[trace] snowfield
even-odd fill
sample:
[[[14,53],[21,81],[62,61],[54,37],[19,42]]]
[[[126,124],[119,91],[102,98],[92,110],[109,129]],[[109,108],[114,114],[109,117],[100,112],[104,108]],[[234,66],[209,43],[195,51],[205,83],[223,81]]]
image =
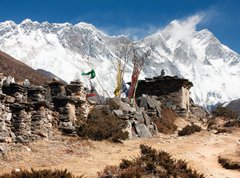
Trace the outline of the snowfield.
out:
[[[93,25],[81,22],[75,25],[67,23],[62,24],[43,22],[44,23],[33,22],[27,19],[19,24],[9,21],[0,23],[0,49],[17,59],[36,69],[43,69],[51,72],[68,82],[75,79],[79,79],[89,86],[88,78],[80,75],[82,71],[87,72],[93,68],[96,72],[97,78],[93,79],[98,92],[105,96],[109,95],[113,96],[113,93],[116,83],[117,64],[120,56],[119,51],[123,45],[127,45],[131,44],[138,48],[140,55],[150,49],[151,53],[141,73],[140,78],[149,77],[160,75],[162,69],[164,69],[167,75],[175,75],[186,78],[193,82],[194,86],[191,90],[191,96],[196,103],[205,106],[212,105],[229,101],[240,98],[239,87],[240,89],[240,55],[230,49],[219,41],[211,32],[206,29],[199,31],[194,30],[198,20],[193,17],[183,21],[173,21],[165,28],[139,41],[133,41],[125,36],[110,36],[97,29]],[[124,76],[126,82],[131,81],[132,64],[130,54],[129,57]]]

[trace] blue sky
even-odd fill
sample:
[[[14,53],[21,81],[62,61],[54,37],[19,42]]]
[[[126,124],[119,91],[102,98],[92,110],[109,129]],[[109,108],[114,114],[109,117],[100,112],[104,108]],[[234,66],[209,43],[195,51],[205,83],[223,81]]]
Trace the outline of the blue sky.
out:
[[[124,34],[128,35],[132,38],[143,38],[145,35],[150,34],[162,28],[175,19],[183,20],[190,16],[199,15],[203,17],[203,19],[197,26],[198,30],[206,28],[213,32],[215,35],[221,42],[237,52],[240,53],[240,0],[64,0],[38,0],[0,0],[0,21],[12,20],[17,23],[19,23],[27,18],[41,22],[45,21],[62,23],[60,22],[69,22],[75,24],[79,22],[85,22],[90,23],[111,35]]]

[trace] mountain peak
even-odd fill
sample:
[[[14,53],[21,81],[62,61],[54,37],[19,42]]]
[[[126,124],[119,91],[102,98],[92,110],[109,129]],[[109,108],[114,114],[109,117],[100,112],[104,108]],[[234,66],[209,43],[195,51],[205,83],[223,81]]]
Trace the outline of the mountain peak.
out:
[[[76,23],[78,24],[74,25],[76,27],[83,28],[91,30],[96,30],[96,27],[91,24],[83,22],[79,22],[81,23]]]
[[[16,24],[16,23],[10,20],[0,23],[0,25],[5,26],[15,26]]]
[[[20,24],[24,24],[31,23],[33,22],[29,19],[27,19],[23,20]]]
[[[182,21],[173,21],[165,28],[139,41],[132,41],[125,37],[118,37],[109,36],[91,24],[81,22],[77,24],[73,25],[69,23],[54,23],[44,22],[39,25],[30,25],[36,23],[28,19],[24,21],[16,28],[9,27],[7,23],[1,23],[0,50],[4,51],[34,68],[35,69],[41,68],[54,74],[66,81],[70,81],[77,78],[80,79],[89,87],[89,82],[86,77],[81,76],[81,71],[95,70],[97,75],[98,80],[94,84],[99,92],[103,95],[107,96],[106,91],[111,95],[114,90],[116,80],[117,66],[118,61],[122,56],[120,48],[125,45],[134,45],[141,55],[151,47],[151,53],[141,73],[141,78],[160,75],[159,71],[164,69],[168,75],[177,75],[188,79],[193,82],[195,87],[192,90],[192,97],[195,102],[202,105],[212,105],[217,103],[231,100],[239,97],[240,79],[240,70],[238,66],[240,65],[240,56],[220,43],[217,39],[209,30],[205,29],[197,32],[195,28],[200,19],[196,17]],[[132,62],[132,51],[124,51],[127,53],[125,57],[129,59],[126,65],[124,77],[125,81],[131,80]]]

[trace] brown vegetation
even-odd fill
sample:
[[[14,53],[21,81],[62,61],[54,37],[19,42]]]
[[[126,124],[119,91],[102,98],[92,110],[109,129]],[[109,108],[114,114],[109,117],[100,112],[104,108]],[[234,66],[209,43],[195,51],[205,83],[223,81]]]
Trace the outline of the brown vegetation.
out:
[[[6,76],[10,76],[14,77],[16,82],[22,82],[27,78],[28,78],[30,82],[37,85],[41,85],[46,84],[44,83],[50,80],[50,79],[42,75],[35,70],[23,63],[13,58],[5,53],[0,51],[0,71]]]
[[[124,140],[128,138],[128,132],[123,131],[125,127],[126,129],[127,124],[126,121],[122,120],[114,115],[110,115],[107,111],[98,112],[98,111],[93,110],[89,115],[87,120],[82,121],[78,123],[77,132],[77,134],[81,137],[90,138],[88,139],[99,141],[106,139],[107,139],[114,142],[120,142],[120,140]]]
[[[107,178],[116,177],[167,177],[165,178],[174,177],[182,177],[203,178],[203,174],[199,174],[194,170],[188,167],[187,163],[185,161],[181,160],[177,160],[173,159],[171,155],[169,153],[162,151],[158,152],[157,150],[151,148],[151,147],[144,145],[140,145],[141,153],[141,157],[135,158],[135,159],[131,161],[123,159],[119,166],[118,167],[112,166],[107,166],[102,172],[98,173],[100,178],[101,177],[109,177]]]
[[[225,168],[227,169],[240,170],[240,162],[231,161],[230,159],[224,158],[220,156],[218,158],[218,162]]]
[[[162,115],[162,117],[161,118],[155,117],[152,118],[152,120],[156,125],[158,129],[159,132],[166,134],[170,134],[174,132],[177,128],[178,127],[174,124],[175,118],[176,120],[176,115],[172,110],[168,109],[163,109],[161,113]]]
[[[233,121],[229,121],[224,124],[224,127],[240,127],[240,120],[231,120]]]
[[[178,135],[181,136],[190,135],[196,132],[200,132],[201,131],[201,127],[198,126],[194,124],[192,125],[188,125],[182,129],[182,130],[178,132]]]
[[[30,171],[25,170],[15,171],[14,170],[10,173],[5,174],[1,175],[0,174],[0,178],[47,178],[79,178],[84,176],[75,177],[69,172],[65,169],[66,170],[50,170],[46,169],[42,170],[33,170],[33,169]]]

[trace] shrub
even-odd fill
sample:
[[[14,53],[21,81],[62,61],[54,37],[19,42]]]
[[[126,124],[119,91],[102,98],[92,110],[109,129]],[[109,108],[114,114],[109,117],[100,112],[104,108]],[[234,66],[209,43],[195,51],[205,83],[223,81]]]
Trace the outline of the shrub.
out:
[[[72,178],[77,177],[74,176],[69,172],[65,169],[66,170],[50,170],[46,169],[42,170],[32,170],[34,169],[30,170],[32,171],[22,170],[18,172],[14,171],[14,170],[10,173],[5,174],[1,175],[0,174],[0,178],[47,178]],[[81,176],[77,178],[84,177],[82,176]]]
[[[194,124],[192,125],[188,125],[182,129],[182,130],[178,132],[178,135],[181,136],[190,135],[196,132],[200,132],[201,131],[201,127],[198,126]]]
[[[217,133],[215,134],[224,133],[231,133],[231,130],[229,130],[225,128],[217,128]]]
[[[157,127],[159,132],[166,134],[170,134],[174,132],[177,128],[178,127],[174,124],[176,117],[175,113],[172,110],[168,109],[163,109],[162,112],[162,117],[160,118],[156,117],[152,117],[152,121],[156,124]]]
[[[151,147],[143,145],[140,145],[141,152],[141,156],[132,160],[133,161],[126,160],[122,160],[122,162],[118,167],[116,166],[107,166],[102,172],[98,173],[99,177],[104,178],[121,177],[125,178],[130,177],[134,177],[138,178],[143,177],[167,177],[165,178],[174,177],[183,177],[200,178],[204,178],[203,174],[199,174],[194,170],[188,167],[186,162],[182,160],[177,160],[173,159],[171,155],[169,153],[162,151],[158,152],[157,150],[151,148]]]
[[[214,117],[222,117],[232,119],[237,119],[238,115],[237,113],[227,108],[220,106],[218,106],[213,112]]]
[[[233,121],[229,121],[224,124],[224,127],[240,127],[240,120],[231,120]]]
[[[236,170],[240,170],[240,162],[232,162],[231,160],[224,158],[223,158],[219,156],[218,159],[218,161],[224,168],[229,169]]]
[[[79,123],[77,127],[77,134],[81,137],[83,137],[98,141],[104,140],[107,139],[114,142],[122,142],[119,140],[124,140],[128,138],[128,132],[122,130],[127,127],[127,122],[113,115],[110,115],[109,112],[105,111],[106,110],[99,111],[93,110],[89,115],[87,120],[80,122]]]

